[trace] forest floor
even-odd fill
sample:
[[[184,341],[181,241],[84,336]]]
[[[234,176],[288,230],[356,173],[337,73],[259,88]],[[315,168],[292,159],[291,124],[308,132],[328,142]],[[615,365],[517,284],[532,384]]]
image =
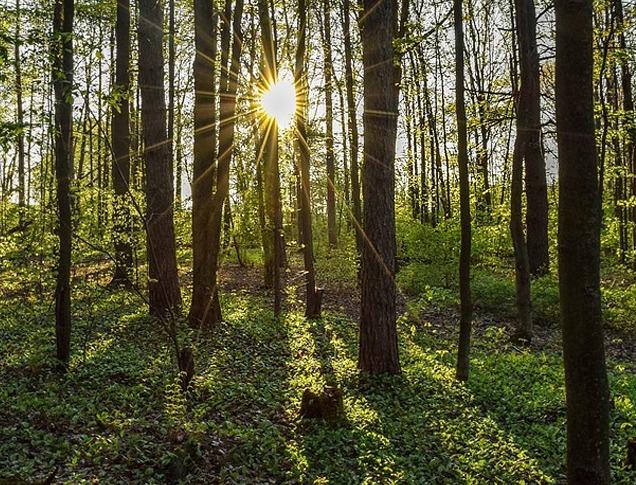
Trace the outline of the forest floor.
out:
[[[307,322],[302,315],[302,278],[298,270],[288,275],[285,313],[278,320],[272,316],[270,295],[261,287],[259,270],[227,264],[222,279],[225,321],[211,336],[183,329],[181,337],[194,348],[196,372],[192,388],[185,397],[179,390],[172,348],[161,326],[147,319],[145,304],[133,293],[106,290],[109,265],[94,261],[75,271],[73,359],[69,373],[61,377],[51,369],[54,341],[51,294],[20,283],[20,278],[33,280],[33,269],[25,266],[0,275],[8,284],[0,286],[0,483],[47,478],[53,471],[58,483],[444,483],[558,483],[564,481],[565,427],[563,376],[557,327],[553,324],[538,326],[536,339],[527,349],[513,345],[508,338],[510,318],[477,309],[470,381],[460,385],[453,379],[457,321],[455,305],[419,300],[401,293],[399,328],[402,376],[373,379],[362,377],[356,369],[358,300],[354,281],[345,278],[326,282],[324,319]],[[632,338],[612,331],[608,336],[608,365],[612,391],[612,469],[616,483],[635,483],[636,474],[623,468],[626,440],[636,433],[636,362]],[[336,424],[299,419],[300,400],[304,389],[320,390],[326,384],[336,385],[343,391],[345,418]],[[325,273],[341,263],[320,260],[319,269]]]

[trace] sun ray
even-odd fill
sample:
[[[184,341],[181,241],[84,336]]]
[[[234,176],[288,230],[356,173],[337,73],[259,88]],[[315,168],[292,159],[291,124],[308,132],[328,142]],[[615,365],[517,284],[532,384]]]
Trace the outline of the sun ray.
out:
[[[295,87],[293,83],[285,78],[281,78],[276,82],[265,89],[261,94],[259,102],[260,107],[265,115],[274,120],[281,129],[285,129],[290,127],[293,121],[296,110],[297,97]]]

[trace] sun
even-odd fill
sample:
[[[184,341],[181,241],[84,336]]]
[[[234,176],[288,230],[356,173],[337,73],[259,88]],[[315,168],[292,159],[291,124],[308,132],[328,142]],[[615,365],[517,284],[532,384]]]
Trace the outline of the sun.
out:
[[[293,83],[287,79],[281,79],[269,87],[262,95],[260,104],[263,111],[270,117],[274,119],[279,127],[283,129],[290,127],[296,111],[296,91]]]

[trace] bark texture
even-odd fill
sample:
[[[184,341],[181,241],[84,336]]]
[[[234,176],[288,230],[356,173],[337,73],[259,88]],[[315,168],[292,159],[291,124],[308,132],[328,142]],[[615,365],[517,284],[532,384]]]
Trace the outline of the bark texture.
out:
[[[458,380],[467,380],[469,372],[469,361],[472,319],[472,304],[470,282],[471,230],[470,196],[469,189],[467,129],[465,101],[464,52],[463,11],[462,0],[454,0],[455,56],[456,78],[456,112],[458,131],[458,155],[460,199],[461,242],[459,268],[460,296],[460,329],[456,375]]]
[[[593,47],[592,0],[578,1],[556,0],[556,96],[557,138],[559,157],[559,276],[567,409],[567,475],[569,484],[610,484],[609,459],[609,393],[605,362],[600,293],[600,227],[601,221],[594,127],[593,84]]]
[[[396,325],[396,307],[395,264],[396,252],[394,195],[395,189],[395,156],[399,92],[396,82],[399,78],[399,73],[394,64],[395,54],[393,44],[396,32],[397,16],[397,2],[386,0],[364,0],[361,21],[364,73],[364,163],[363,167],[364,225],[365,240],[362,247],[360,344],[358,365],[361,370],[372,373],[400,373]]]
[[[56,342],[57,358],[62,370],[67,369],[70,357],[71,335],[71,287],[70,283],[72,244],[71,183],[73,167],[72,106],[73,66],[73,42],[74,0],[57,0],[54,6],[53,33],[53,71],[55,102],[55,169],[59,223],[59,250],[55,296]]]
[[[163,26],[163,9],[161,0],[140,0],[138,33],[139,51],[139,80],[141,88],[141,105],[144,146],[147,246],[148,254],[148,275],[149,307],[151,315],[161,318],[173,313],[181,304],[181,299],[177,269],[174,226],[174,195],[170,142],[167,136],[164,79],[163,32],[158,26]]]
[[[129,207],[126,200],[128,196],[130,179],[130,126],[129,122],[130,114],[129,100],[130,90],[130,7],[129,0],[117,0],[115,34],[117,50],[116,55],[115,79],[114,90],[117,94],[118,104],[112,111],[112,127],[111,131],[113,159],[112,170],[112,177],[114,194],[113,203],[113,239],[115,251],[115,267],[112,284],[126,286],[130,286],[133,262],[133,251],[131,239],[131,216]]]
[[[218,17],[214,11],[212,3],[207,0],[196,0],[194,5],[195,27],[195,43],[196,49],[193,73],[195,88],[194,123],[194,153],[192,199],[193,222],[192,226],[193,248],[193,292],[188,321],[193,328],[210,327],[214,324],[214,316],[221,314],[216,285],[214,280],[215,266],[211,251],[213,243],[213,210],[212,201],[216,170],[215,159],[216,137],[216,110],[215,61],[217,57],[217,31]]]

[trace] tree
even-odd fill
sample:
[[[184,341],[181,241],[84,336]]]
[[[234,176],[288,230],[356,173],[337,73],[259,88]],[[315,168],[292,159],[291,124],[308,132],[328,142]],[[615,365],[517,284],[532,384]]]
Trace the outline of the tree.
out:
[[[308,104],[309,85],[306,77],[305,66],[307,31],[307,11],[306,0],[299,0],[298,7],[299,22],[297,46],[295,60],[295,88],[297,93],[296,118],[296,147],[298,171],[300,175],[300,232],[302,241],[306,286],[306,306],[305,317],[310,318],[319,318],[321,313],[321,292],[316,287],[316,281],[314,265],[312,221],[311,208],[310,163],[310,153],[307,138],[307,127],[306,119]]]
[[[265,257],[265,282],[274,289],[274,310],[277,315],[280,311],[281,302],[280,271],[284,246],[282,227],[282,216],[280,190],[280,181],[278,151],[278,126],[276,120],[272,118],[264,118],[261,128],[261,146],[260,150],[262,163],[263,186],[265,213],[264,241]],[[277,73],[276,50],[272,21],[267,0],[258,0],[259,20],[262,38],[262,48],[261,85],[263,89],[267,89],[276,84],[278,77]]]
[[[533,331],[531,310],[529,249],[523,227],[523,207],[522,200],[524,159],[527,175],[531,172],[529,164],[536,163],[536,151],[542,159],[540,144],[540,123],[538,119],[538,80],[538,54],[536,45],[534,0],[515,0],[516,21],[519,43],[519,54],[521,75],[517,106],[516,125],[516,137],[512,159],[510,227],[515,257],[515,270],[517,317],[517,326],[514,338],[527,341],[531,340]]]
[[[343,0],[342,25],[344,40],[345,74],[345,80],[347,97],[348,125],[350,133],[350,151],[351,149],[350,161],[352,213],[354,221],[354,227],[358,252],[362,251],[363,238],[361,233],[362,215],[360,196],[359,165],[358,166],[359,139],[354,87],[353,66],[353,61],[352,56],[353,48],[351,38],[350,15],[351,15],[350,0]]]
[[[609,459],[609,393],[605,361],[601,311],[600,284],[600,225],[601,221],[595,139],[593,91],[593,43],[592,0],[586,0],[575,3],[565,0],[557,0],[556,5],[556,112],[559,161],[559,280],[567,409],[567,475],[569,484],[610,484]]]
[[[523,113],[521,120],[524,140],[522,154],[525,164],[525,182],[527,205],[526,217],[527,233],[527,254],[530,273],[535,276],[547,273],[549,269],[548,214],[546,167],[542,146],[540,93],[540,68],[536,34],[536,17],[534,0],[515,0],[519,49],[521,88],[519,107]]]
[[[470,197],[469,188],[467,127],[465,101],[464,54],[464,41],[462,0],[454,0],[455,59],[456,79],[456,112],[458,132],[458,162],[459,170],[461,241],[459,269],[460,297],[460,329],[456,375],[458,380],[467,380],[469,372],[469,359],[472,319],[472,307],[470,283],[471,231]]]
[[[216,269],[210,249],[213,245],[213,215],[212,198],[215,180],[216,110],[215,62],[217,57],[217,32],[218,17],[214,10],[211,2],[207,0],[196,0],[194,5],[195,39],[196,50],[193,72],[195,88],[194,121],[194,153],[192,197],[193,283],[192,301],[188,319],[191,326],[196,328],[211,326],[214,320],[213,316],[221,314],[214,277]]]
[[[397,84],[399,73],[393,61],[395,56],[393,44],[396,32],[397,16],[397,2],[386,0],[364,0],[361,22],[364,74],[364,160],[363,164],[364,224],[365,242],[362,249],[360,339],[358,368],[371,374],[400,372],[397,338],[395,268],[396,249],[395,228],[395,156],[399,91]]]
[[[16,0],[16,14],[14,54],[15,81],[16,95],[16,107],[18,131],[17,135],[18,153],[18,203],[20,211],[19,215],[20,217],[19,224],[23,227],[25,223],[25,214],[27,202],[26,197],[25,150],[25,137],[24,135],[26,127],[24,121],[23,96],[21,62],[20,46],[21,40],[21,29],[20,0]]]
[[[213,197],[211,218],[213,223],[212,228],[212,246],[207,250],[211,250],[212,279],[211,283],[213,287],[217,288],[217,277],[221,248],[222,219],[224,203],[228,205],[230,164],[234,147],[234,136],[236,105],[236,99],[240,66],[239,61],[243,38],[241,26],[243,7],[243,0],[236,0],[233,16],[231,8],[226,8],[226,16],[224,28],[222,35],[222,48],[227,40],[228,54],[222,53],[222,64],[220,78],[220,111],[219,138],[217,160],[216,190]],[[209,317],[212,324],[220,323],[222,316],[219,303],[213,303]],[[230,60],[229,57],[229,38],[233,38]],[[218,288],[213,297],[218,299]],[[231,2],[227,0],[227,5],[231,6]],[[233,23],[229,22],[233,17]]]
[[[59,254],[55,298],[56,338],[57,358],[63,371],[67,368],[70,358],[71,330],[71,287],[70,282],[72,243],[71,186],[73,159],[72,117],[73,101],[73,38],[74,0],[56,0],[54,7],[53,34],[53,74],[55,98],[55,169],[57,193],[57,202],[59,217]]]
[[[163,26],[163,9],[161,0],[140,0],[138,33],[139,51],[139,81],[141,89],[141,104],[144,146],[146,209],[146,230],[147,234],[149,306],[151,315],[161,318],[175,311],[181,304],[181,299],[177,269],[173,212],[174,214],[173,200],[174,196],[171,154],[166,126],[166,108],[164,82],[163,30],[157,26]]]
[[[130,7],[129,0],[117,0],[115,33],[117,49],[115,81],[113,91],[117,104],[112,111],[112,127],[111,131],[113,160],[112,169],[112,177],[114,193],[113,204],[113,235],[115,251],[115,267],[112,284],[117,285],[130,286],[133,261],[133,250],[131,242],[130,225],[130,211],[125,199],[129,195],[130,173],[130,111],[129,107],[130,85],[130,75],[129,71],[130,57]]]
[[[335,190],[335,168],[334,145],[333,112],[333,72],[331,27],[330,0],[322,0],[322,7],[321,32],[322,36],[324,68],[325,115],[326,131],[326,161],[327,183],[327,221],[329,245],[332,247],[337,247],[336,207]]]

